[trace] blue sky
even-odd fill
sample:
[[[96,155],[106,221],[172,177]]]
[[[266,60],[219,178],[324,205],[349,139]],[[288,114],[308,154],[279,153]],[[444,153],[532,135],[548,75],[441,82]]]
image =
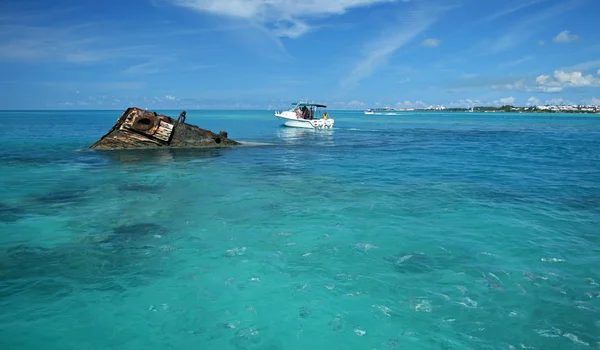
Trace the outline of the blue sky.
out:
[[[512,104],[600,103],[600,0],[215,0],[57,0],[49,1],[9,0],[0,4],[0,109],[122,109],[132,106],[147,108],[279,108],[299,99],[319,101],[340,109],[360,109],[381,106],[405,107],[434,105],[457,106]]]

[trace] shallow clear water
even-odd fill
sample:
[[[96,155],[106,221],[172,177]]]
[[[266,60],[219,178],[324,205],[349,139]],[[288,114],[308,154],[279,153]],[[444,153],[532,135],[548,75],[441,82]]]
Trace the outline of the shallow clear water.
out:
[[[409,113],[398,116],[368,116],[351,112],[333,112],[337,129],[318,132],[280,127],[272,112],[188,111],[188,122],[216,131],[225,130],[236,140],[268,143],[260,146],[213,150],[96,152],[85,149],[110,129],[122,111],[54,112],[0,112],[0,332],[0,349],[504,349],[517,348],[556,349],[600,348],[600,118],[596,116],[562,115]],[[175,117],[179,111],[165,111]]]

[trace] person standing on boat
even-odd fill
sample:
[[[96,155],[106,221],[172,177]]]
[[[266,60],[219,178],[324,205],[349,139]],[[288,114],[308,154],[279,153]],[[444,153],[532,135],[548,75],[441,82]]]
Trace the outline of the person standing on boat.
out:
[[[305,106],[303,106],[302,109],[302,118],[305,119],[309,119],[309,112],[307,107]]]

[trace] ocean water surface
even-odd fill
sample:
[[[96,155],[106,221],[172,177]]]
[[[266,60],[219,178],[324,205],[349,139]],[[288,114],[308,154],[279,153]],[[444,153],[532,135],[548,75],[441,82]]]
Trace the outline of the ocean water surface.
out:
[[[123,111],[0,112],[0,330],[0,349],[411,349],[600,349],[600,117],[594,115],[439,113],[408,113],[396,116],[367,116],[357,112],[332,111],[336,129],[317,131],[283,128],[270,111],[188,111],[188,122],[216,131],[227,130],[231,139],[262,144],[229,149],[100,152],[85,149],[110,129]],[[176,117],[180,111],[160,111]]]

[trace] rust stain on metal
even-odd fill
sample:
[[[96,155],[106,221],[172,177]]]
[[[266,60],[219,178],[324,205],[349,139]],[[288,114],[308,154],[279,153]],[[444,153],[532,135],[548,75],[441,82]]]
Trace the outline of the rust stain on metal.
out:
[[[172,133],[173,129],[173,125],[161,120],[159,123],[159,125],[154,133],[155,137],[166,142],[168,142]]]
[[[185,123],[186,111],[182,112],[177,120],[167,116],[136,108],[129,108],[121,116],[111,130],[98,141],[89,147],[93,149],[118,149],[167,147],[178,148],[200,148],[233,146],[241,144],[233,140],[229,139],[227,133],[222,130],[218,135],[207,129],[202,129],[197,126]]]

